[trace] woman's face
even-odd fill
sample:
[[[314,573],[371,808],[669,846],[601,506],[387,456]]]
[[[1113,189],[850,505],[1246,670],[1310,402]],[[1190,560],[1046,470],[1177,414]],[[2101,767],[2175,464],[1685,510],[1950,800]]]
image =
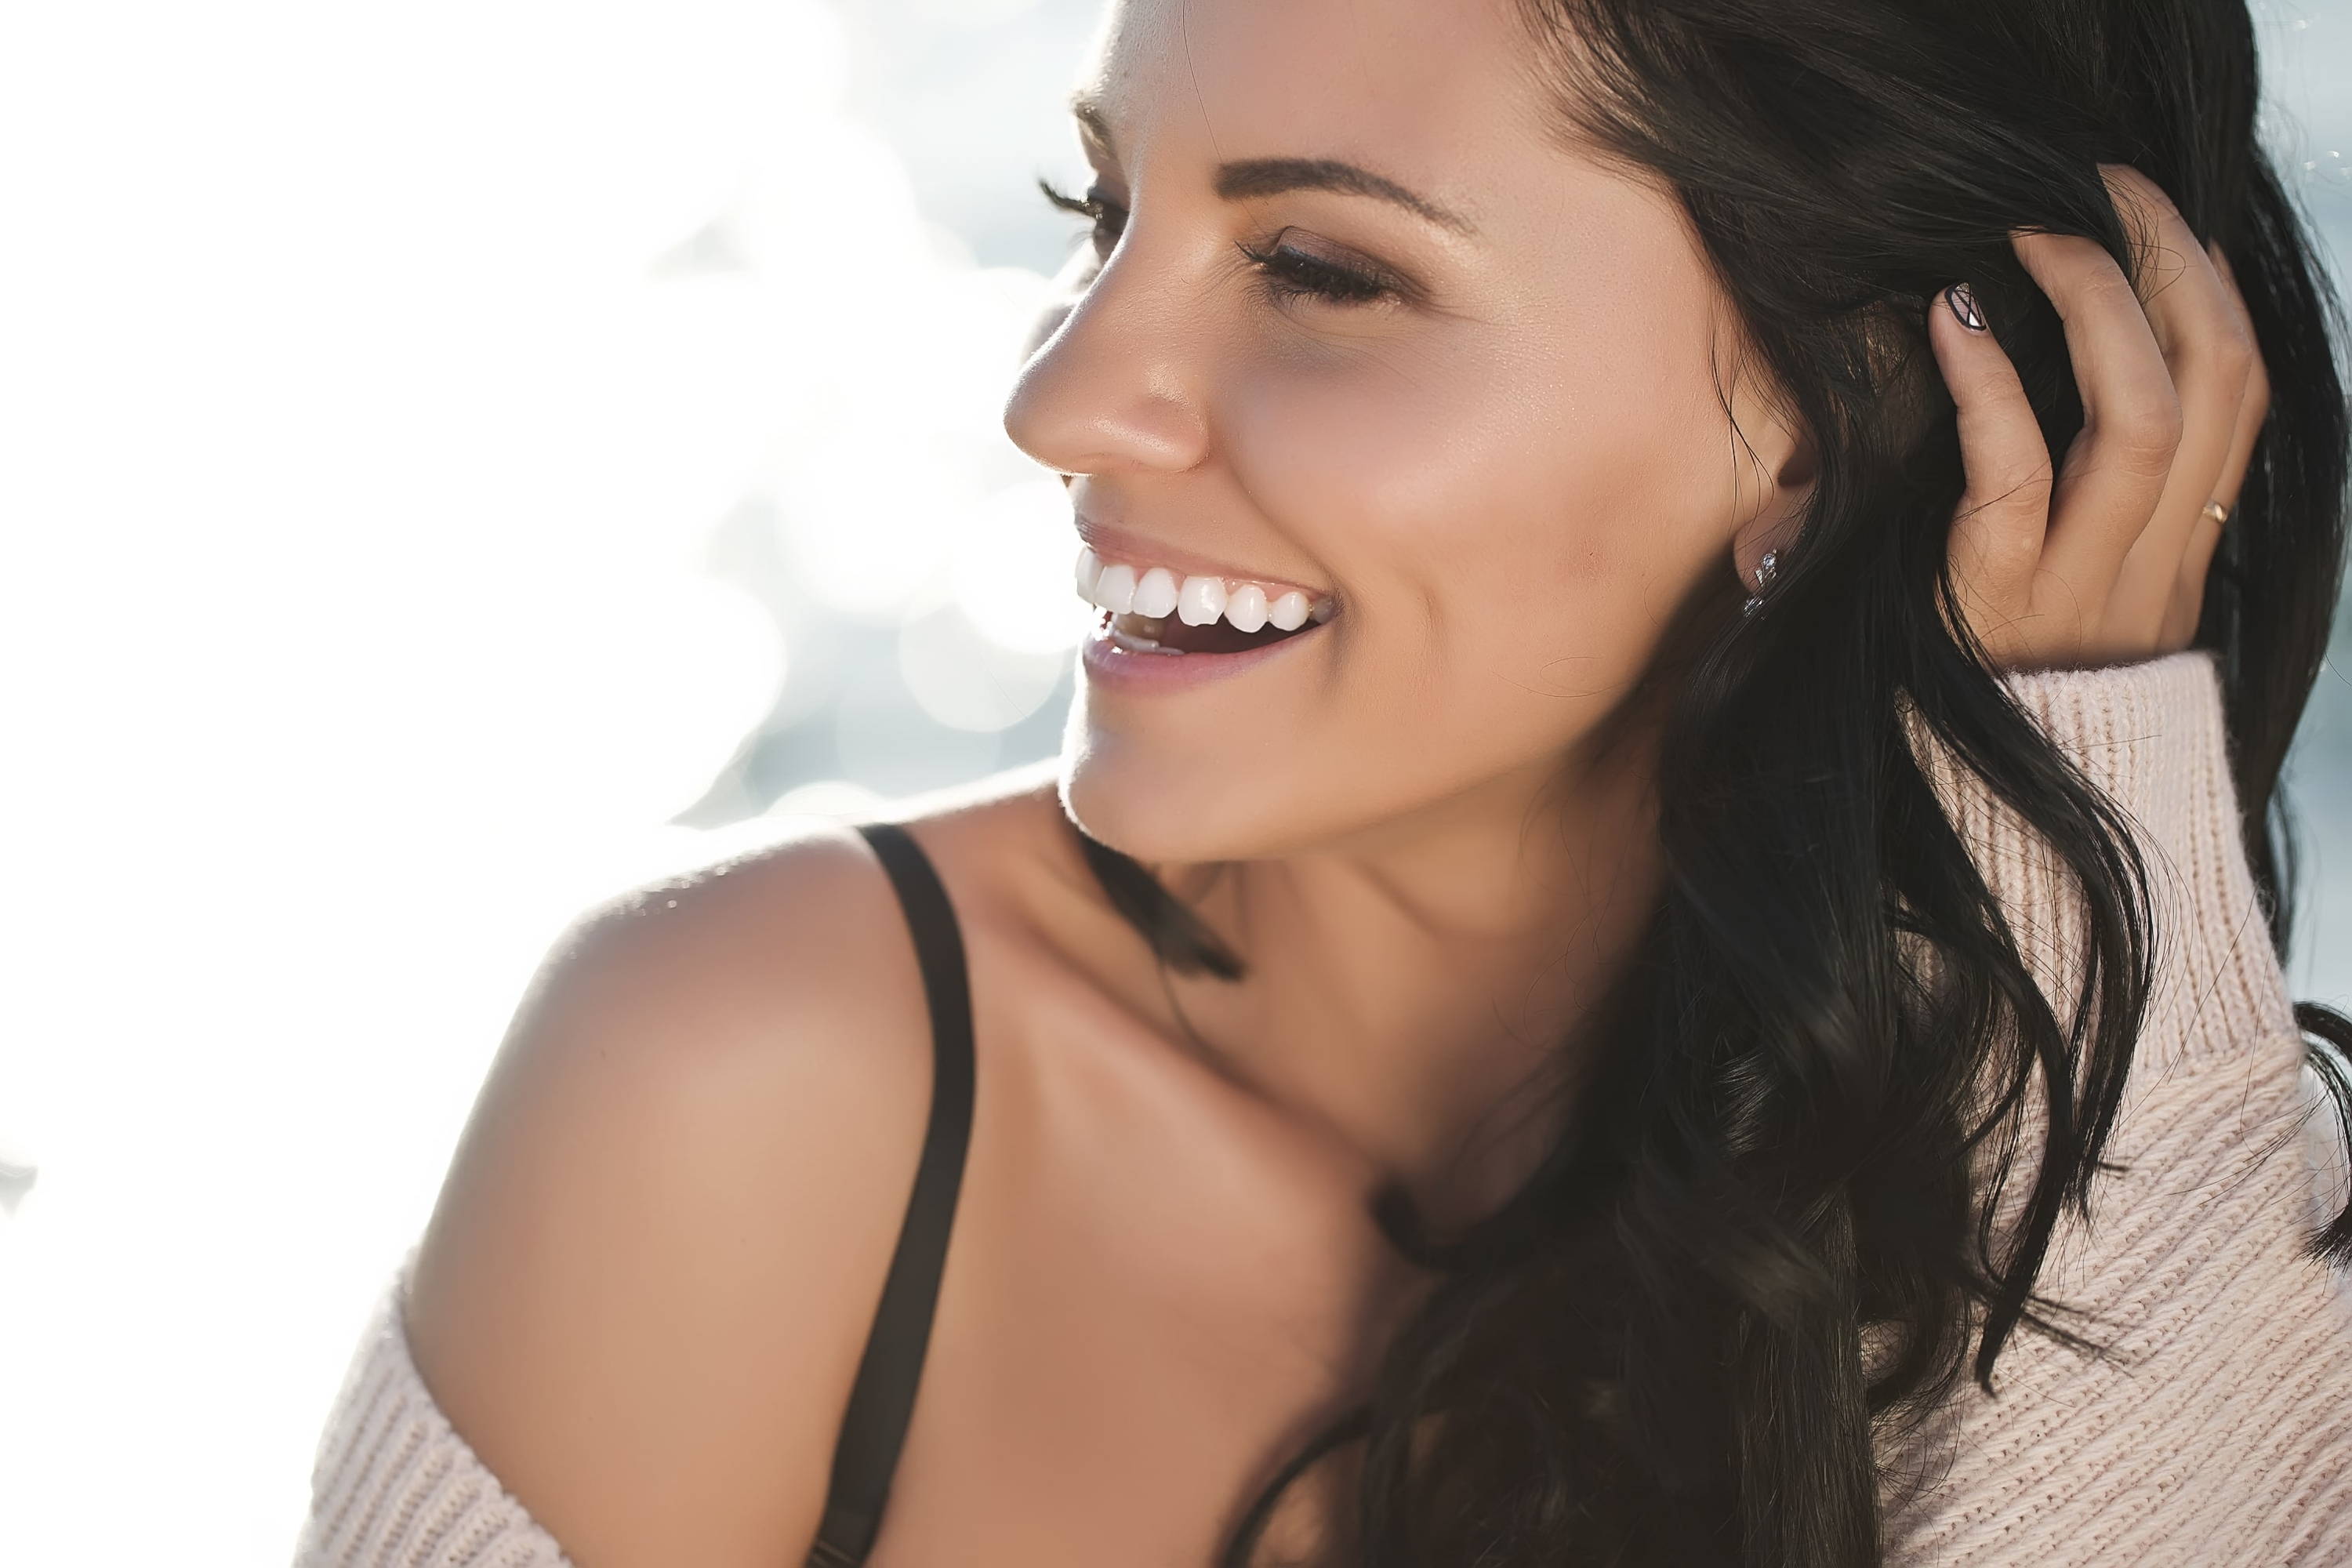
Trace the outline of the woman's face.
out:
[[[1079,538],[1091,542],[1100,597],[1129,604],[1121,566],[1145,581],[1142,602],[1087,647],[1062,762],[1065,805],[1096,838],[1150,862],[1247,858],[1342,843],[1433,811],[1515,803],[1589,764],[1579,746],[1628,694],[1680,606],[1710,573],[1736,597],[1732,545],[1791,506],[1794,441],[1745,380],[1734,384],[1731,321],[1673,197],[1566,147],[1514,0],[1118,0],[1077,103],[1104,218],[1073,263],[1071,309],[1028,362],[1007,407],[1006,427],[1027,453],[1068,475]],[[1257,620],[1254,584],[1275,612],[1323,601],[1330,617],[1270,644],[1233,628]],[[1191,599],[1172,616],[1147,574],[1155,565]]]

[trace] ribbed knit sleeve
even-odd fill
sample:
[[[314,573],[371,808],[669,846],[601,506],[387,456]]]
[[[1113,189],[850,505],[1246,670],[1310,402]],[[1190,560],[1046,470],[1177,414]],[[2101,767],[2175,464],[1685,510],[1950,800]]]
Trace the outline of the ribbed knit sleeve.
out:
[[[2032,720],[2137,824],[2136,840],[2148,866],[2158,952],[2156,984],[2137,1054],[2140,1062],[2169,1065],[2186,1058],[2234,1053],[2254,1039],[2294,1032],[2291,1001],[2263,918],[2241,838],[2217,669],[2210,653],[2189,650],[2133,665],[2011,675],[2003,684]],[[2080,971],[2081,906],[2054,858],[1991,793],[1928,746],[1921,752],[1943,805],[2000,904],[2062,1020],[2068,1016]]]
[[[1882,1455],[1887,1561],[1900,1568],[2060,1568],[2127,1563],[2137,1568],[2274,1568],[2352,1563],[2352,1294],[2298,1248],[2344,1181],[2336,1140],[2312,1132],[2315,1090],[2241,843],[2213,658],[2194,650],[2123,668],[2014,676],[2006,683],[2023,709],[2131,818],[2151,875],[2158,954],[2156,988],[2108,1158],[2118,1168],[2093,1186],[2091,1226],[2065,1223],[2040,1281],[2042,1294],[2086,1315],[2068,1324],[2102,1349],[2084,1355],[2025,1329],[2002,1352],[1990,1398],[1972,1384],[1915,1439]],[[2063,1018],[2078,973],[2079,913],[2050,855],[1988,794],[1943,771],[1937,789]]]
[[[424,1384],[410,1354],[400,1315],[412,1254],[401,1265],[374,1310],[324,1427],[313,1467],[311,1507],[297,1548],[296,1568],[571,1568],[560,1546],[504,1489],[446,1418]]]

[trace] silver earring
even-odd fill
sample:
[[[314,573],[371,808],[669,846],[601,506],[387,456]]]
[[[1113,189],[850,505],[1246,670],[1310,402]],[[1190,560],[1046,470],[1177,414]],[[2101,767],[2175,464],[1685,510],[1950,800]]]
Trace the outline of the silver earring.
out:
[[[1762,604],[1762,594],[1777,575],[1777,552],[1768,550],[1760,559],[1753,574],[1753,581],[1758,591],[1756,595],[1748,598],[1743,605],[1743,615],[1752,615]]]

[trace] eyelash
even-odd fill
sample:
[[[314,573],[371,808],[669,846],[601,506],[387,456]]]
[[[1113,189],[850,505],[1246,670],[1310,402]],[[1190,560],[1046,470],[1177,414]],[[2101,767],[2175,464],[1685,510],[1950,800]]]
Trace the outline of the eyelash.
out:
[[[1280,235],[1263,250],[1240,242],[1236,247],[1258,271],[1271,292],[1280,300],[1311,298],[1338,305],[1366,305],[1400,295],[1400,286],[1381,278],[1279,245]],[[1097,247],[1115,242],[1126,221],[1126,211],[1096,189],[1082,197],[1070,195],[1043,179],[1038,183],[1047,201],[1056,208],[1091,219]]]

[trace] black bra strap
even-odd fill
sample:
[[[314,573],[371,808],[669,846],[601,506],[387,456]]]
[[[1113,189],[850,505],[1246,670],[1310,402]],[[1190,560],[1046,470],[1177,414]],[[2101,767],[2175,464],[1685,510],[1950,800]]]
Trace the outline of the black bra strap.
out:
[[[969,984],[962,942],[951,904],[927,857],[901,826],[879,822],[856,825],[890,875],[914,939],[933,1032],[934,1074],[928,1130],[905,1218],[837,1442],[826,1509],[809,1562],[810,1568],[848,1568],[864,1561],[877,1536],[912,1407],[927,1348],[971,1126],[974,1077]]]

